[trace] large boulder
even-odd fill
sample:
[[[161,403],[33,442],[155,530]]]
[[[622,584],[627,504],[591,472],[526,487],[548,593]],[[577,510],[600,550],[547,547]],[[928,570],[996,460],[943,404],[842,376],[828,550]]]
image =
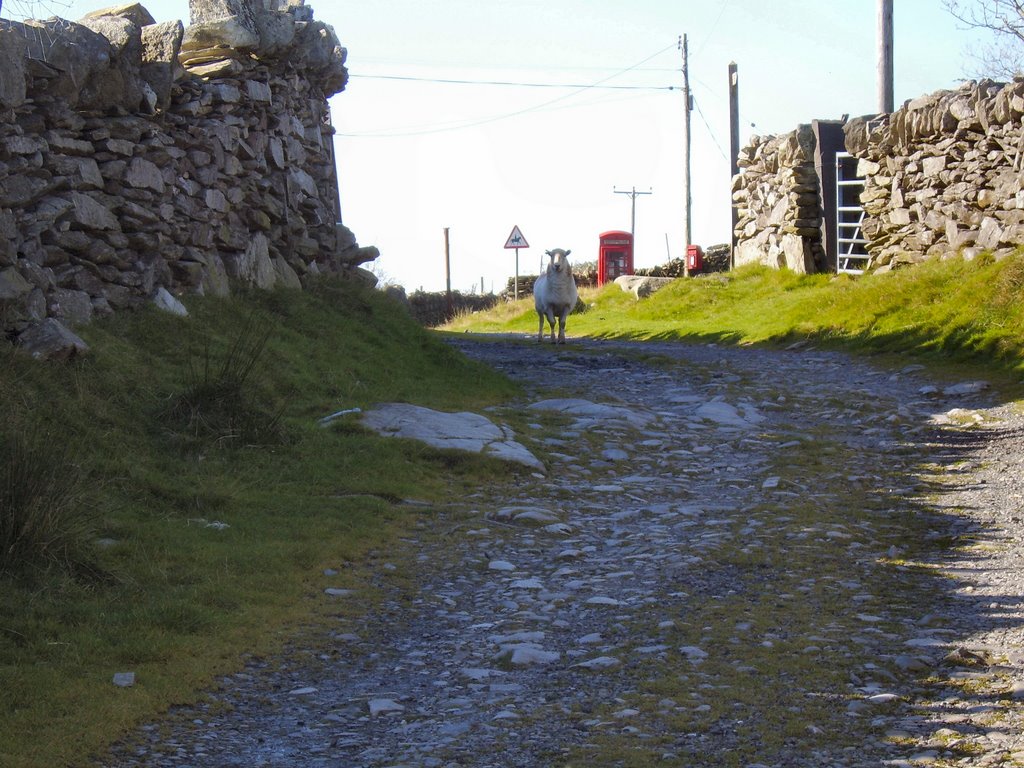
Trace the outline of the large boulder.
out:
[[[20,334],[17,340],[18,345],[36,359],[61,361],[85,354],[89,349],[85,342],[56,319],[48,318],[40,323],[30,327]]]
[[[140,76],[142,53],[141,27],[129,18],[115,15],[103,15],[81,19],[81,24],[106,38],[110,44],[111,60],[110,70],[105,77],[94,79],[86,95],[94,100],[94,108],[107,109],[125,107],[130,111],[138,111],[144,105],[142,82]]]
[[[89,19],[107,17],[121,17],[127,19],[140,28],[157,23],[154,18],[145,7],[138,3],[128,3],[109,6],[88,13],[81,17],[83,21]]]
[[[327,97],[344,90],[348,79],[348,72],[344,65],[347,58],[347,50],[342,47],[332,27],[320,22],[313,22],[304,26],[296,36],[294,58],[319,78],[319,83]]]
[[[625,292],[632,292],[638,300],[645,298],[672,283],[675,278],[659,277],[652,277],[636,275],[623,275],[616,278],[614,282]]]
[[[52,77],[47,87],[48,95],[65,100],[73,107],[102,109],[104,105],[99,103],[102,93],[117,89],[115,84],[102,82],[110,75],[112,53],[110,43],[104,36],[83,25],[57,18],[45,20],[29,20],[23,23],[4,22],[23,36],[26,44],[26,56],[29,60],[42,63]]]

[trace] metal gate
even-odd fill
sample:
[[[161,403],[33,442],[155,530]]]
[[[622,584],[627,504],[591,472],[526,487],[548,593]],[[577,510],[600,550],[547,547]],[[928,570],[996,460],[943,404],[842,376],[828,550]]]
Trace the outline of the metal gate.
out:
[[[869,258],[865,248],[868,241],[864,236],[861,229],[865,214],[859,197],[864,189],[864,179],[857,176],[857,158],[845,152],[837,152],[836,157],[836,215],[837,255],[836,264],[838,273],[857,274],[863,273],[867,266]]]

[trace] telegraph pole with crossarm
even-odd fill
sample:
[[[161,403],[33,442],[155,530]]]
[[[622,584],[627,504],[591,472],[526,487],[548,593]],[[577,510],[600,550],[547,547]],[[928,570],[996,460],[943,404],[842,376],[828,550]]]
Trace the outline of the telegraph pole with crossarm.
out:
[[[653,194],[652,190],[645,192],[636,190],[635,185],[630,191],[622,190],[618,190],[613,187],[613,193],[630,195],[632,201],[631,208],[631,232],[633,243],[633,252],[636,253],[635,237],[636,205],[636,197],[639,195],[645,195]]]

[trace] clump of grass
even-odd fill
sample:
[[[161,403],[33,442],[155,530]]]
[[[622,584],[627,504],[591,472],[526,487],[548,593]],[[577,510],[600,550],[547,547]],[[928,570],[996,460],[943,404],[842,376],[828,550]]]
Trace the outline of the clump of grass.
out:
[[[1000,308],[1009,308],[1019,303],[1024,293],[1024,259],[1019,256],[1008,260],[1002,269],[997,275],[993,289],[993,304]]]
[[[184,391],[173,400],[169,415],[173,423],[178,423],[189,440],[230,447],[258,444],[264,445],[283,442],[284,436],[280,411],[274,412],[264,407],[256,394],[256,375],[272,331],[269,318],[253,312],[219,359],[212,350],[209,337],[205,338],[201,354],[190,350]]]
[[[94,571],[89,546],[91,539],[91,518],[84,500],[84,472],[74,459],[68,446],[52,434],[31,429],[19,429],[0,435],[0,573],[22,573],[29,570],[55,567],[74,573]]]

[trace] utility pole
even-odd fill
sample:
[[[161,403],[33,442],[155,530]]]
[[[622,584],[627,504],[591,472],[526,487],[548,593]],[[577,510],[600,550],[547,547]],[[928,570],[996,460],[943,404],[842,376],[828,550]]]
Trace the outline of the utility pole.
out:
[[[613,192],[617,194],[623,194],[630,195],[632,200],[631,209],[631,230],[630,230],[633,242],[633,251],[635,256],[636,250],[635,240],[636,202],[637,195],[652,194],[652,190],[645,192],[637,191],[634,185],[631,191],[619,191],[613,187]]]
[[[444,230],[445,258],[446,280],[446,291],[447,319],[451,319],[453,315],[453,300],[451,288],[450,254],[449,241],[449,228],[445,226]]]
[[[892,113],[894,109],[893,18],[893,0],[878,0],[877,11],[877,72],[878,112],[883,113]]]
[[[686,256],[685,252],[692,239],[692,222],[691,213],[692,209],[690,155],[691,157],[691,120],[692,100],[689,83],[688,62],[688,42],[687,35],[680,36],[679,45],[682,56],[683,89],[684,97],[684,147],[683,170],[684,201],[685,211],[683,235],[684,260]]]
[[[731,220],[730,251],[730,271],[734,268],[735,258],[736,236],[735,230],[738,222],[738,215],[737,210],[731,198],[732,192],[732,181],[739,172],[738,163],[738,158],[740,146],[739,131],[738,86],[738,71],[736,62],[731,62],[728,66],[729,86],[730,134],[730,198]]]

